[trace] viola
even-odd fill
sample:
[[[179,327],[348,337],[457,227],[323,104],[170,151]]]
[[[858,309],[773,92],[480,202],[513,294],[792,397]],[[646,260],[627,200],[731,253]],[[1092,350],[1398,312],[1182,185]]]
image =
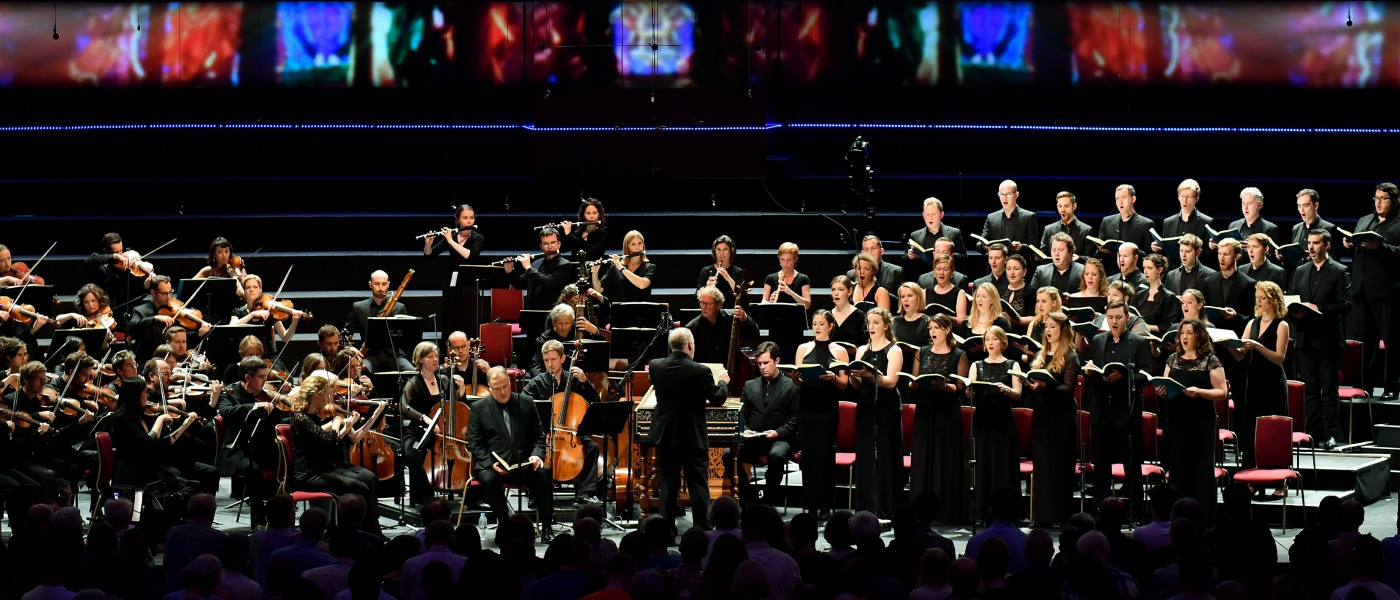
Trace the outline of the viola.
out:
[[[76,395],[81,399],[95,399],[109,408],[113,408],[119,400],[117,393],[109,388],[96,385],[89,381]]]
[[[164,413],[181,417],[185,417],[191,413],[187,410],[168,404],[162,405],[157,403],[148,401],[145,410],[145,414],[153,416],[157,416]],[[196,415],[195,420],[202,425],[207,419]]]
[[[349,458],[351,464],[364,468],[374,473],[379,481],[392,480],[396,475],[396,467],[393,450],[383,438],[383,432],[388,419],[380,419],[378,423],[365,431],[366,435],[357,443],[350,447]],[[358,406],[370,407],[374,410],[385,403],[371,400],[344,399],[340,401],[351,407]],[[337,387],[344,385],[348,391],[349,378],[337,381]]]
[[[144,278],[154,272],[154,268],[152,264],[142,260],[141,255],[134,250],[128,250],[123,253],[123,257],[126,259],[127,265],[125,269],[134,276],[140,278]]]
[[[280,383],[284,383],[290,381],[288,371],[277,369],[271,360],[264,359],[266,365],[269,370],[269,381],[275,381]]]
[[[31,416],[30,414],[24,412],[14,411],[6,407],[0,406],[0,420],[11,421],[15,423],[17,429],[24,429],[37,428],[44,424],[44,422]],[[57,429],[50,429],[50,432],[55,432]]]
[[[41,404],[65,415],[71,417],[81,417],[92,412],[84,407],[82,401],[76,399],[59,397],[58,392],[50,388],[46,388],[42,394]]]
[[[13,277],[19,280],[21,285],[27,284],[40,285],[45,285],[45,281],[42,277],[31,274],[28,266],[23,262],[14,262],[8,271],[0,273],[0,276],[8,276]]]
[[[242,280],[246,276],[245,261],[238,255],[232,255],[227,264],[222,266],[215,265],[212,270],[212,275],[220,277],[230,277]]]
[[[33,320],[42,316],[36,312],[34,305],[24,304],[17,304],[10,297],[4,296],[0,296],[0,311],[9,312],[16,323],[23,324],[27,324],[33,322]]]
[[[189,330],[197,330],[206,325],[213,326],[202,318],[202,311],[186,308],[184,302],[176,298],[169,298],[169,304],[158,309],[158,314],[173,318],[176,323]]]
[[[115,330],[117,324],[111,307],[103,307],[99,312],[94,315],[87,317],[87,328],[104,328],[110,331]]]
[[[308,319],[313,318],[311,312],[296,309],[290,300],[275,300],[272,294],[266,292],[253,302],[253,310],[268,310],[271,319],[279,321],[283,321],[293,316],[297,316]]]

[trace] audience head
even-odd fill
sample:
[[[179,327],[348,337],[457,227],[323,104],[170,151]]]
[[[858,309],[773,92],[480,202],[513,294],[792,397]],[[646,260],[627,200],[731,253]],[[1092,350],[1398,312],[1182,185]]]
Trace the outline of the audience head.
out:
[[[1021,501],[1021,496],[1018,490],[1004,487],[993,492],[991,502],[991,508],[994,521],[1001,522],[1014,522],[1018,520]]]
[[[1384,566],[1382,543],[1370,534],[1359,536],[1356,543],[1353,556],[1356,577],[1359,579],[1363,578],[1373,580],[1380,579]]]
[[[1096,529],[1096,519],[1091,515],[1085,512],[1081,512],[1071,515],[1065,526],[1078,528],[1082,532],[1092,531]]]
[[[866,511],[860,511],[850,518],[849,525],[850,539],[857,542],[861,541],[868,536],[873,535],[878,536],[880,532],[880,526],[877,518],[872,512]]]
[[[676,534],[676,528],[674,522],[659,515],[651,515],[642,523],[642,530],[646,537],[652,552],[665,553],[666,549],[673,545]]]
[[[941,513],[941,499],[935,492],[924,492],[912,500],[916,516],[923,527],[930,527],[938,518]]]
[[[251,555],[251,538],[248,534],[241,532],[230,532],[225,540],[224,553],[222,564],[225,569],[236,571],[241,573],[249,571]]]
[[[854,517],[847,511],[835,511],[828,519],[823,530],[823,539],[834,549],[849,549],[853,544],[853,539],[849,521]]]
[[[346,526],[354,528],[359,528],[362,524],[366,514],[367,508],[364,497],[358,494],[349,493],[340,496],[338,502],[339,513],[338,524],[342,526]]]
[[[295,520],[295,504],[290,494],[276,494],[265,503],[265,510],[269,528],[289,528],[294,526]]]
[[[795,550],[814,548],[818,539],[817,518],[810,513],[804,512],[793,517],[788,524],[788,534],[790,543]]]
[[[577,518],[572,527],[573,535],[596,548],[601,543],[602,535],[601,526],[600,522],[590,517]]]
[[[1109,564],[1110,545],[1103,533],[1096,531],[1089,531],[1080,536],[1076,544],[1077,553],[1081,556],[1088,556],[1096,558],[1100,564]]]
[[[1204,529],[1206,518],[1205,510],[1199,501],[1191,497],[1183,497],[1178,499],[1172,506],[1171,515],[1171,520],[1175,520],[1178,518],[1186,518],[1191,520],[1196,526],[1198,532]]]
[[[679,552],[683,563],[699,566],[709,549],[709,538],[705,530],[698,527],[691,527],[681,537],[679,548]]]
[[[111,498],[106,501],[103,506],[104,521],[112,526],[115,530],[125,530],[131,523],[133,507],[131,502],[123,498]]]
[[[1027,536],[1023,552],[1028,564],[1033,567],[1049,566],[1054,556],[1054,541],[1047,530],[1038,528],[1031,530]]]
[[[1169,520],[1173,505],[1177,499],[1177,495],[1175,491],[1169,484],[1163,483],[1159,483],[1148,490],[1148,500],[1149,508],[1155,520],[1163,521]]]
[[[186,565],[181,572],[181,577],[186,590],[199,590],[206,593],[213,592],[221,576],[222,566],[220,559],[209,554],[202,554]]]
[[[311,508],[303,512],[300,521],[300,532],[302,537],[309,540],[320,541],[329,523],[329,517],[325,510],[318,508]]]
[[[767,570],[762,563],[754,559],[749,559],[742,562],[736,569],[731,588],[733,594],[741,598],[750,598],[761,599],[769,597],[771,588]]]
[[[1096,521],[1096,529],[1103,532],[1120,531],[1127,518],[1127,507],[1124,501],[1116,497],[1110,497],[1104,499],[1100,504]]]
[[[206,493],[199,493],[194,495],[188,500],[187,507],[187,515],[190,520],[198,520],[204,522],[212,523],[217,507],[217,505],[213,495]]]
[[[1182,556],[1194,553],[1200,547],[1200,530],[1192,519],[1183,517],[1172,519],[1169,530],[1171,547],[1175,550],[1178,556]]]
[[[986,540],[980,545],[976,561],[979,567],[979,573],[984,582],[1003,578],[1006,576],[1009,563],[1009,552],[1005,541],[999,538],[991,538]]]
[[[978,564],[972,559],[965,556],[954,561],[952,565],[950,582],[954,596],[964,598],[973,598],[978,596],[977,590],[981,582]]]
[[[481,534],[474,523],[464,523],[455,528],[452,549],[454,553],[464,556],[473,556],[479,553],[482,549],[482,541]]]
[[[1337,525],[1344,532],[1357,532],[1364,522],[1364,509],[1361,504],[1353,500],[1348,500],[1340,504]]]
[[[741,523],[743,537],[746,542],[758,541],[781,542],[781,536],[783,525],[781,517],[773,507],[765,504],[751,504],[743,509]]]
[[[741,510],[739,504],[733,496],[721,496],[712,503],[709,512],[709,519],[715,529],[720,530],[735,530],[739,528]]]
[[[451,522],[445,519],[441,519],[430,523],[425,529],[424,538],[424,547],[431,547],[437,545],[442,545],[450,547],[455,537],[455,531]],[[305,527],[304,522],[303,518],[303,527]]]
[[[942,588],[949,585],[950,571],[951,566],[950,560],[945,551],[939,548],[931,548],[924,553],[920,560],[919,575],[919,585],[928,588]]]
[[[671,596],[669,586],[663,573],[658,569],[649,569],[637,573],[632,577],[631,590],[631,596],[633,600],[668,600]]]

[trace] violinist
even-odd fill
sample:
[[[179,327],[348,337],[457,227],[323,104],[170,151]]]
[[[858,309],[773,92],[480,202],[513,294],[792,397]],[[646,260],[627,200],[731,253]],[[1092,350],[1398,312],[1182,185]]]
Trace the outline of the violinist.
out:
[[[463,204],[456,207],[456,233],[450,228],[443,228],[439,231],[424,236],[424,256],[433,256],[442,254],[450,248],[453,253],[451,264],[457,265],[459,261],[471,264],[481,263],[480,254],[484,244],[484,237],[476,230],[474,209],[469,205]]]
[[[564,222],[559,225],[564,237],[562,241],[563,251],[576,261],[582,260],[581,255],[591,258],[599,258],[603,256],[608,238],[606,223],[606,212],[601,201],[594,198],[583,198],[578,209],[578,219],[581,223],[576,229],[573,222]]]
[[[243,336],[238,345],[239,362],[248,357],[253,357],[261,359],[265,359],[265,347],[261,339],[255,335]],[[227,384],[232,384],[241,380],[238,370],[239,363],[235,362],[226,367],[221,380]],[[287,371],[280,359],[274,360],[272,369],[283,373]]]
[[[0,243],[0,287],[21,286],[30,283],[34,285],[45,285],[44,278],[29,274],[28,267],[23,263],[17,263],[13,262],[10,250],[4,245]]]
[[[557,393],[563,393],[566,397],[571,394],[579,394],[589,405],[601,401],[598,392],[587,380],[582,368],[572,365],[566,375],[563,368],[567,358],[564,345],[557,341],[551,340],[545,343],[542,349],[545,372],[531,379],[524,388],[522,393],[536,400],[550,401]],[[578,440],[582,448],[584,469],[576,481],[567,483],[577,483],[575,494],[575,504],[580,505],[601,503],[596,494],[602,468],[599,446],[591,439],[582,436]],[[579,419],[583,415],[572,415]]]
[[[149,263],[141,263],[140,255],[133,250],[126,249],[120,235],[116,233],[108,233],[102,237],[97,250],[85,260],[86,282],[97,284],[120,300],[119,304],[135,299],[153,284],[154,272]],[[141,276],[134,275],[132,269],[133,264],[140,264],[145,274]]]
[[[349,389],[339,389],[340,392],[350,398],[366,398],[374,393],[374,386],[372,381],[363,371],[363,362],[359,355],[351,349],[344,349],[330,357],[327,369],[334,374],[343,382],[349,381]]]
[[[100,406],[94,398],[80,399],[88,384],[96,378],[97,361],[81,350],[69,354],[64,361],[63,377],[48,380],[43,392],[44,404],[56,415],[52,423],[60,432],[49,440],[53,446],[50,451],[58,456],[87,467],[96,465],[98,457],[93,435],[99,423],[97,416]]]
[[[106,292],[98,285],[89,283],[81,286],[75,295],[74,304],[77,312],[62,313],[51,319],[57,327],[71,326],[79,328],[88,327],[103,327],[110,331],[115,329],[117,323],[110,305],[110,300]]]
[[[526,307],[531,310],[546,310],[564,287],[577,278],[577,267],[560,254],[560,243],[558,231],[552,227],[545,227],[539,231],[540,255],[521,254],[512,261],[505,262],[504,269],[512,287],[526,291]]]
[[[324,355],[320,353],[311,353],[303,359],[296,374],[296,378],[298,382],[318,370],[329,370],[329,364]]]
[[[376,270],[370,275],[369,286],[372,294],[371,298],[355,302],[347,319],[345,329],[348,335],[358,333],[365,337],[368,330],[369,318],[378,316],[385,304],[389,299],[389,278],[387,273],[381,270]],[[396,370],[403,371],[412,371],[413,367],[402,348],[366,348],[361,352],[371,372]],[[402,301],[396,301],[389,316],[407,315],[406,306]]]
[[[582,316],[576,315],[574,308],[566,304],[559,304],[552,308],[548,316],[551,327],[540,334],[534,341],[532,358],[528,373],[532,379],[545,371],[542,351],[544,344],[551,340],[563,343],[572,343],[575,335],[581,331],[583,339],[602,339],[599,327]]]
[[[693,334],[695,345],[693,360],[700,363],[726,363],[729,353],[729,344],[734,320],[739,320],[739,339],[753,339],[759,337],[759,328],[753,319],[748,316],[742,307],[737,307],[731,311],[720,308],[724,303],[723,293],[713,287],[703,287],[696,293],[701,314],[690,321],[686,326]]]
[[[85,389],[85,384],[96,381],[98,361],[83,351],[76,351],[67,355],[63,362],[63,375],[47,383],[46,388],[55,394],[68,398],[76,398]],[[81,401],[82,409],[96,413],[101,408],[95,398]]]
[[[447,373],[439,371],[439,351],[433,342],[421,342],[414,348],[413,361],[419,372],[405,384],[400,401],[400,413],[412,424],[406,439],[414,441],[421,439],[426,429],[433,423],[434,415],[427,413],[448,395],[448,389],[455,389],[454,399],[464,397],[465,391],[463,385],[448,378]],[[410,468],[410,504],[418,505],[427,500],[431,492],[426,472],[420,468]],[[404,449],[405,459],[409,465],[421,465],[424,461],[423,451],[408,442]]]
[[[729,235],[721,235],[712,242],[711,255],[714,263],[701,268],[696,286],[697,290],[706,286],[712,286],[718,289],[728,298],[733,298],[735,287],[748,279],[746,270],[732,263],[737,250],[734,240]]]
[[[176,325],[166,329],[163,335],[164,341],[172,348],[172,354],[177,366],[186,370],[191,374],[198,373],[207,376],[213,372],[213,366],[203,354],[197,354],[188,348],[188,332],[182,326]]]
[[[380,531],[376,487],[378,483],[376,475],[365,468],[351,465],[345,459],[344,442],[356,443],[367,434],[366,428],[381,416],[385,405],[381,404],[372,416],[356,428],[360,421],[359,414],[339,408],[333,402],[336,377],[328,371],[318,370],[304,378],[299,388],[289,398],[292,409],[289,418],[293,452],[292,479],[295,491],[322,491],[337,495],[358,494],[364,498],[366,507],[365,526],[368,533],[378,536]]]
[[[104,387],[111,393],[119,396],[121,383],[125,379],[140,377],[134,353],[129,350],[121,350],[114,354],[111,363],[112,372],[116,377]]]
[[[190,437],[187,431],[198,423],[197,415],[190,413],[180,416],[164,412],[156,416],[149,426],[144,421],[149,398],[146,382],[140,379],[125,379],[120,384],[120,408],[115,414],[111,428],[112,442],[117,460],[115,481],[136,486],[144,486],[162,479],[188,479],[202,492],[212,493],[217,492],[219,473],[212,465],[196,461],[188,452],[177,451],[181,440]],[[181,460],[186,464],[176,466]]]
[[[0,395],[21,387],[21,377],[19,373],[20,368],[28,362],[29,354],[28,348],[21,340],[11,337],[0,336],[0,358],[3,362],[0,366],[5,367],[4,377],[0,381]]]
[[[234,280],[238,296],[244,297],[243,281],[248,275],[241,257],[234,255],[229,240],[221,236],[215,238],[211,243],[206,261],[207,265],[195,274],[193,279],[203,279],[211,277],[229,278]]]
[[[491,396],[472,403],[468,426],[467,447],[472,454],[474,477],[481,483],[498,522],[504,522],[509,516],[503,486],[506,482],[530,485],[540,512],[540,523],[553,523],[552,473],[545,463],[546,451],[545,444],[546,434],[532,401],[525,395],[512,392],[510,379],[503,367],[491,367],[487,380]],[[550,528],[546,525],[544,538],[553,537]],[[509,461],[509,465],[501,465],[495,455]],[[514,469],[507,469],[512,465],[522,465]]]
[[[160,309],[172,307],[172,285],[169,276],[160,275],[153,278],[150,289],[150,300],[135,307],[130,325],[132,335],[135,339],[137,356],[140,361],[154,356],[154,348],[161,343],[162,335],[165,330],[176,323],[175,317],[159,314]],[[199,326],[198,335],[202,337],[212,329],[211,324],[205,323]]]
[[[646,246],[644,238],[638,230],[631,230],[623,238],[623,254],[609,257],[607,263],[608,268],[605,272],[601,263],[593,263],[591,270],[592,284],[595,289],[607,296],[614,302],[651,302],[651,285],[656,275],[657,267],[646,257]]]
[[[24,364],[19,370],[20,387],[4,397],[5,404],[11,410],[28,415],[43,424],[15,430],[13,439],[14,463],[17,469],[36,481],[41,482],[60,477],[74,484],[82,480],[83,466],[76,459],[71,442],[66,444],[56,440],[64,434],[49,432],[57,428],[55,411],[46,407],[44,391],[48,378],[43,362],[31,361]]]
[[[243,295],[246,301],[245,305],[234,308],[231,314],[229,325],[261,324],[271,319],[270,310],[257,308],[259,300],[263,295],[263,282],[260,276],[253,274],[248,274],[243,280],[242,285]],[[283,344],[290,343],[301,318],[301,312],[292,313],[290,326],[285,325],[282,321],[274,321],[272,328],[277,337]]]
[[[262,358],[248,357],[239,362],[240,383],[226,387],[218,400],[218,414],[226,420],[228,447],[221,470],[226,474],[254,474],[254,480],[260,467],[272,468],[276,464],[275,425],[281,423],[285,406],[280,400],[286,398],[269,389],[267,384],[269,371],[266,363]]]

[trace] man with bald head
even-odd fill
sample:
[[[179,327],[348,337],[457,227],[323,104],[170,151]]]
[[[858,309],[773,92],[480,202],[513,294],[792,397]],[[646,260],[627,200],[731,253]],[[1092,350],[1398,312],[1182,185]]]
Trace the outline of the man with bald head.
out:
[[[988,215],[984,223],[981,237],[987,240],[1010,239],[1009,254],[1017,254],[1029,259],[1030,250],[1023,251],[1023,246],[1035,244],[1040,233],[1034,212],[1021,208],[1017,204],[1019,193],[1017,184],[1011,180],[1005,180],[999,184],[997,195],[1002,208]],[[980,249],[985,252],[987,248],[983,244]]]
[[[372,293],[371,297],[354,303],[346,322],[345,329],[352,337],[358,333],[362,341],[367,334],[370,317],[407,315],[406,308],[403,302],[396,302],[390,314],[379,315],[389,297],[389,276],[384,270],[376,270],[370,275],[369,286]],[[371,372],[398,371],[413,371],[414,367],[408,359],[405,348],[373,348],[367,347],[362,350],[364,357],[364,365]]]
[[[709,490],[708,485],[709,468],[708,437],[706,425],[706,405],[722,405],[727,397],[728,373],[723,371],[717,379],[708,367],[694,361],[695,341],[690,329],[678,328],[668,335],[669,356],[651,361],[649,365],[650,379],[656,394],[656,405],[648,438],[656,446],[658,467],[660,472],[660,515],[674,522],[681,470],[685,469],[694,525],[708,529]]]

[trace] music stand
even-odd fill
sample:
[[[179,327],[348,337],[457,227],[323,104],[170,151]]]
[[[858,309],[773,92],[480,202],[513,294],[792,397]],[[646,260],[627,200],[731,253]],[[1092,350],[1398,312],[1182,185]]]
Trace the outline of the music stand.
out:
[[[610,457],[608,442],[610,438],[615,439],[627,424],[636,405],[629,401],[615,401],[613,402],[599,402],[590,404],[578,426],[577,434],[582,437],[587,436],[602,436],[604,441],[601,457]],[[620,530],[625,529],[613,519],[607,516],[607,493],[602,498],[606,523]]]
[[[417,375],[418,371],[385,371],[368,374],[374,387],[376,397],[390,399],[397,402],[401,394],[403,382]],[[388,390],[393,390],[393,394],[385,394]]]
[[[799,304],[781,302],[752,304],[745,308],[747,313],[760,327],[767,329],[767,338],[777,343],[782,355],[777,362],[794,362],[796,348],[803,341],[807,327],[807,311]]]
[[[612,357],[625,359],[629,364],[641,360],[649,360],[655,358],[664,358],[667,354],[666,334],[658,335],[658,328],[654,326],[646,328],[612,328],[611,352],[617,352]]]
[[[238,347],[242,340],[249,335],[256,337],[263,343],[265,349],[270,349],[271,326],[268,322],[261,324],[227,325],[219,325],[212,328],[204,344],[204,352],[208,360],[215,365],[223,365],[236,364],[240,359]],[[264,358],[270,359],[273,353],[266,352]]]
[[[223,277],[211,277],[204,279],[180,279],[176,291],[176,297],[185,303],[187,308],[200,310],[206,318],[205,320],[213,324],[226,321],[237,303],[242,304],[237,294],[237,287],[235,279]],[[194,293],[198,290],[197,298]]]
[[[546,310],[542,310],[522,309],[520,312],[519,321],[522,333],[525,335],[527,340],[532,342],[540,336],[544,331],[550,327],[548,316],[550,311]]]
[[[472,332],[477,331],[479,324],[489,322],[489,306],[481,290],[505,286],[505,277],[504,268],[499,265],[458,264],[450,270],[444,282],[442,306],[446,331],[457,331]]]
[[[31,285],[27,286],[12,286],[0,288],[0,295],[10,298],[21,304],[32,305],[37,313],[50,317],[54,316],[55,312],[54,304],[55,292],[53,285]]]
[[[111,333],[105,328],[79,328],[54,330],[49,345],[49,351],[45,361],[47,363],[51,362],[57,356],[78,351],[80,347],[89,354],[99,358],[102,354],[102,344]],[[75,338],[75,341],[68,342],[68,338]]]
[[[575,366],[579,367],[586,373],[607,372],[609,360],[609,345],[607,341],[599,340],[585,339],[581,341],[582,345],[579,358]],[[572,353],[572,345],[565,343],[566,354]]]
[[[397,316],[395,317],[371,317],[367,319],[367,327],[364,333],[365,347],[372,350],[371,355],[389,356],[392,364],[397,362],[397,352],[411,352],[412,348],[423,340],[423,319],[419,317]]]
[[[637,327],[651,329],[656,327],[661,321],[663,312],[667,312],[667,305],[653,302],[613,302],[611,306],[611,323],[612,328],[623,327]]]

